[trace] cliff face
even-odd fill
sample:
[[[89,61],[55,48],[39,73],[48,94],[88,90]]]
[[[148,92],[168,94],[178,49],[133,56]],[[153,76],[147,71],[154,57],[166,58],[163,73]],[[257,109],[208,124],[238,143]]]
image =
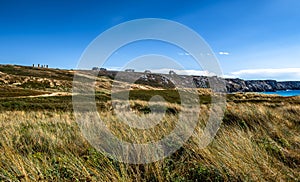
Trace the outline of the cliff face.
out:
[[[126,82],[127,78],[131,80],[138,78],[134,83],[145,85],[149,85],[154,87],[171,88],[175,88],[174,83],[178,84],[183,87],[192,87],[193,85],[199,88],[210,88],[210,82],[213,84],[218,84],[224,81],[226,86],[227,92],[267,92],[265,91],[271,92],[279,90],[300,90],[300,81],[292,81],[278,82],[275,80],[244,80],[236,78],[234,79],[223,79],[215,77],[199,76],[193,76],[165,74],[137,73],[122,73],[124,80],[120,79]],[[111,75],[112,79],[116,75]],[[110,73],[108,72],[105,74],[107,75]]]
[[[287,89],[292,90],[299,90],[300,88],[300,81],[286,81],[284,82],[277,82],[278,90],[283,90]]]
[[[266,92],[271,92],[279,90],[299,90],[300,88],[300,81],[290,81],[278,82],[275,80],[249,80],[245,81],[240,79],[225,79],[226,81],[226,85],[228,92],[263,92],[268,91]]]
[[[223,80],[224,81],[226,86],[227,92],[274,92],[278,90],[300,90],[300,81],[290,81],[278,82],[275,80],[244,80],[236,78],[237,79],[222,79],[214,77],[198,76],[179,76],[177,77],[181,79],[180,83],[183,83],[184,88],[185,87],[190,87],[194,82],[194,85],[198,88],[210,88],[209,80],[214,83],[216,83],[221,80]],[[161,77],[160,75],[156,75],[155,77],[149,75],[145,75],[142,79],[139,79],[139,83],[154,85],[152,82],[156,83],[157,84],[158,83],[164,87],[168,87],[174,88],[173,84],[171,87],[170,83],[172,83],[165,78],[163,79],[159,78]],[[171,78],[172,81],[172,76],[168,75],[167,78]],[[147,79],[147,77],[153,78],[151,79]]]
[[[245,80],[247,81],[240,79],[225,79],[226,81],[226,85],[228,92],[259,92],[270,91],[274,91],[278,90],[278,82],[274,80]],[[283,85],[282,89],[286,88]]]
[[[196,76],[183,76],[179,75],[176,77],[182,80],[178,82],[181,83],[183,87],[190,87],[193,83],[198,88],[210,88],[209,80],[214,83],[218,82],[218,80],[223,80],[226,86],[227,92],[274,92],[278,90],[300,90],[300,81],[290,81],[278,82],[275,80],[244,80],[236,78],[237,79],[221,79],[216,77]],[[170,75],[166,75],[166,77],[156,74],[147,74],[142,76],[138,79],[137,83],[149,85],[153,86],[157,86],[171,88],[176,87],[171,82],[174,81],[174,77]]]

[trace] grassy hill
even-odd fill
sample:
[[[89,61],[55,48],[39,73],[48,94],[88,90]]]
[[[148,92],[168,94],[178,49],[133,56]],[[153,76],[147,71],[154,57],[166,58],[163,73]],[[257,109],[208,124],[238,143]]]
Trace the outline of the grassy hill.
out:
[[[74,118],[72,104],[72,79],[75,72],[70,70],[42,69],[28,67],[0,65],[0,74],[0,181],[300,181],[300,97],[285,97],[247,93],[228,94],[225,114],[222,125],[212,143],[205,149],[199,149],[199,139],[202,135],[201,129],[207,122],[210,106],[211,91],[204,89],[198,89],[199,94],[201,113],[198,125],[193,135],[180,149],[170,156],[164,159],[153,163],[136,165],[119,162],[110,158],[93,148],[83,136]],[[110,101],[112,78],[105,76],[100,76],[96,78],[95,98],[99,114],[107,125],[116,136],[135,142],[137,137],[142,141],[158,140],[168,133],[177,120],[181,108],[179,95],[175,89],[167,89],[135,84],[130,92],[130,101],[131,109],[143,116],[150,113],[148,102],[153,95],[160,95],[168,102],[166,115],[161,123],[148,131],[130,129],[119,121],[115,114]]]

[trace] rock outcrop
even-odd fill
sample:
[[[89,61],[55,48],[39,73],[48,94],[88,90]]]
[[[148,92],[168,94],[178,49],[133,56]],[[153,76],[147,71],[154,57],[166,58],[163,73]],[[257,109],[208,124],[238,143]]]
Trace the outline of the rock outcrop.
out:
[[[274,92],[280,90],[300,90],[300,81],[287,81],[279,82],[275,80],[245,80],[247,81],[240,79],[225,79],[226,83],[226,87],[229,93],[230,92]]]
[[[237,78],[233,79],[224,79],[215,77],[199,76],[170,75],[158,74],[131,73],[126,73],[126,75],[122,81],[125,81],[131,77],[138,78],[135,83],[144,85],[148,85],[156,87],[170,88],[174,88],[179,85],[183,87],[211,88],[211,84],[223,84],[223,87],[226,86],[226,91],[230,93],[233,92],[274,92],[278,90],[300,90],[300,81],[289,81],[279,82],[275,80],[245,80]],[[215,85],[214,88],[215,88],[219,85]]]

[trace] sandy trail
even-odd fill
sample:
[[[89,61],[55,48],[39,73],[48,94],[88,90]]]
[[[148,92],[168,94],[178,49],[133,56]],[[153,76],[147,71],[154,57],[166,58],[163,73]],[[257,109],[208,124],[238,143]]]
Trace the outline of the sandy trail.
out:
[[[73,95],[73,93],[67,92],[55,92],[51,93],[38,95],[22,96],[14,97],[15,98],[31,98],[42,97],[46,97],[61,96],[69,96]]]

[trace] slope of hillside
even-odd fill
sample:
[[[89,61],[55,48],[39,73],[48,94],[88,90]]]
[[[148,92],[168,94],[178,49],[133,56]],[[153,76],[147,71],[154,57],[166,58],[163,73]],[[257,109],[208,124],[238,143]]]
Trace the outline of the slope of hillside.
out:
[[[132,88],[143,89],[174,89],[175,87],[173,79],[179,79],[178,83],[183,87],[187,87],[188,88],[192,86],[199,88],[210,88],[210,82],[223,81],[226,86],[227,92],[231,93],[234,92],[258,92],[284,90],[296,90],[300,89],[300,81],[290,81],[278,82],[274,80],[253,80],[231,79],[221,79],[216,77],[194,76],[174,75],[143,73],[138,73],[110,71],[100,71],[97,78],[91,78],[96,80],[96,90],[98,88],[110,90],[112,81],[118,74],[118,82],[125,84],[128,79],[131,80],[135,78],[138,78]],[[51,69],[43,68],[37,68],[22,66],[4,65],[0,65],[0,85],[7,85],[21,87],[21,88],[38,89],[57,91],[64,91],[69,92],[71,91],[74,71],[70,70]],[[92,76],[96,71],[78,70],[84,76]]]

